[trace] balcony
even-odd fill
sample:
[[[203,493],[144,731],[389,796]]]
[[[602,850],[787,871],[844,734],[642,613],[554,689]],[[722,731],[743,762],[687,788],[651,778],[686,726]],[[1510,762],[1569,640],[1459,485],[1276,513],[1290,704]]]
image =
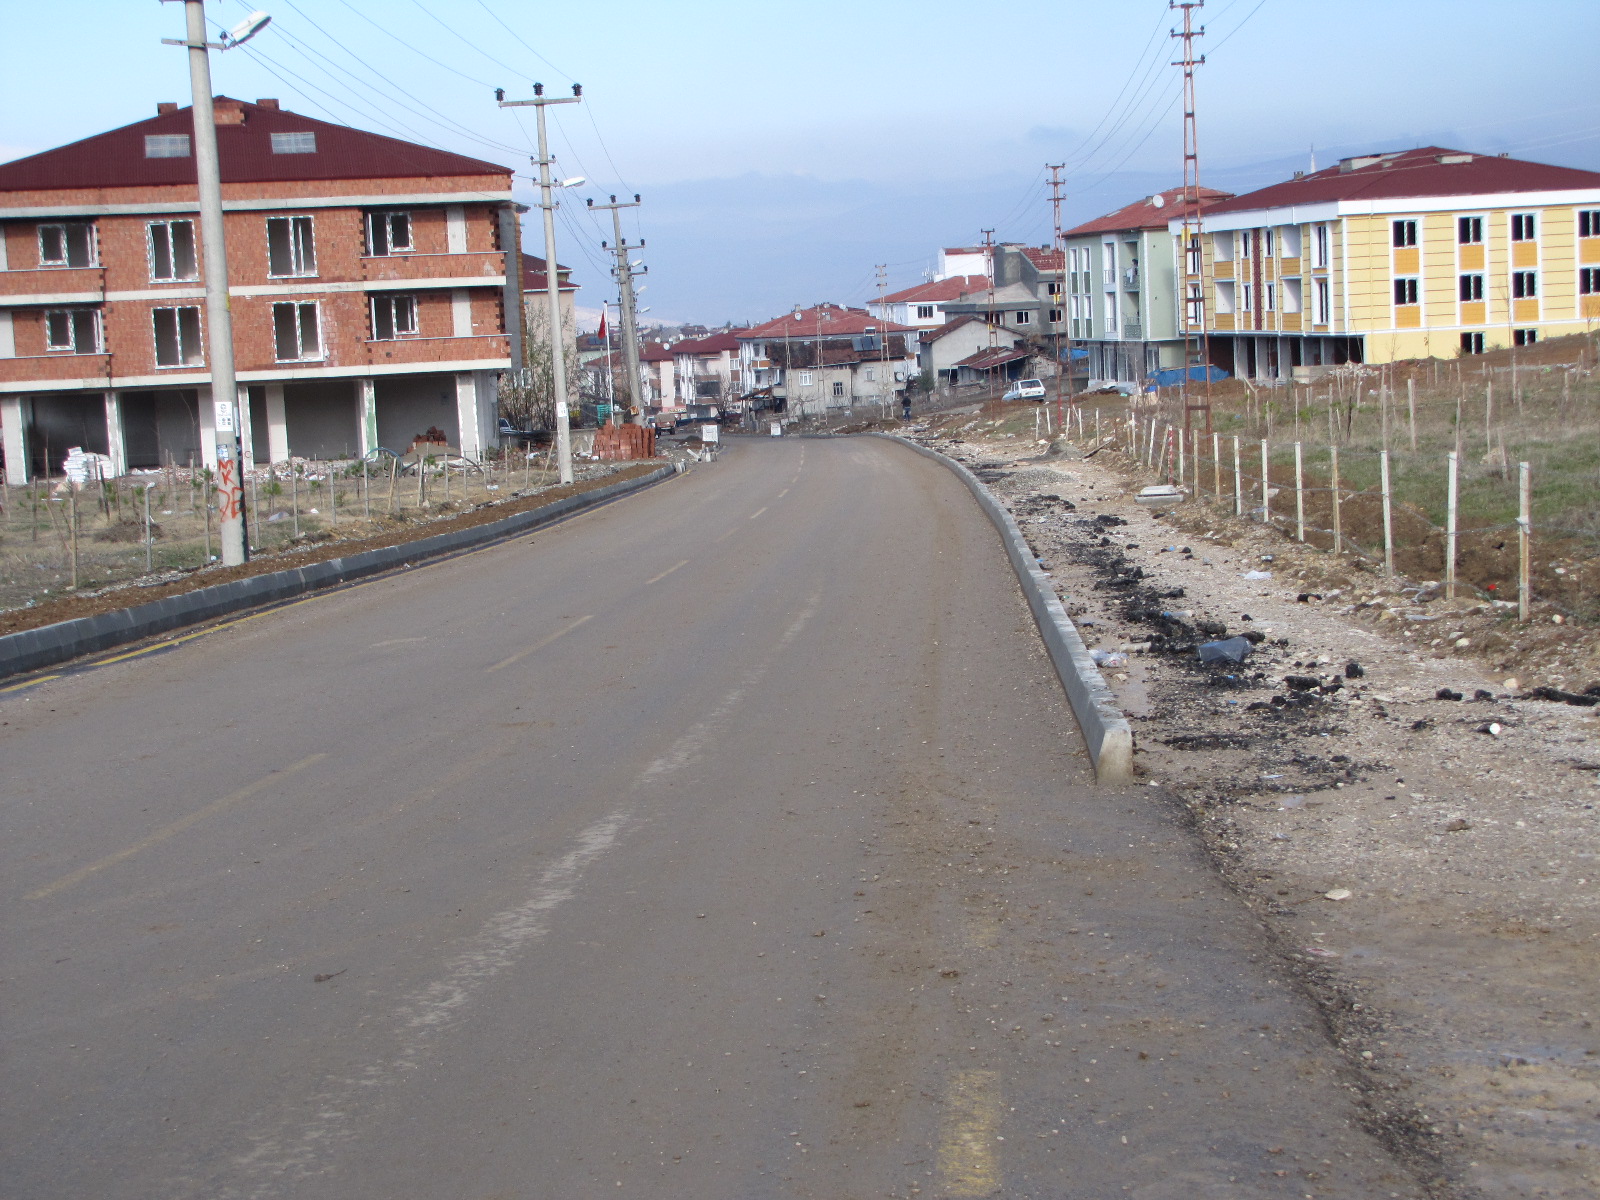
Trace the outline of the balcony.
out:
[[[413,253],[365,257],[361,259],[364,278],[370,282],[414,282],[425,286],[432,280],[499,278],[504,276],[504,258],[499,252],[471,252],[467,253],[421,254]]]
[[[96,267],[65,267],[0,271],[0,304],[96,303],[104,293],[104,268]]]
[[[1123,338],[1126,340],[1132,340],[1136,341],[1143,340],[1143,329],[1141,323],[1133,321],[1125,321],[1122,326]]]
[[[1116,288],[1118,281],[1118,272],[1116,268],[1105,268],[1102,273],[1104,287],[1109,290]]]
[[[366,357],[373,366],[394,365],[423,365],[434,363],[505,359],[509,357],[509,340],[504,334],[488,334],[469,337],[410,337],[379,341],[371,339],[365,343]]]
[[[1123,279],[1123,285],[1125,290],[1136,291],[1140,290],[1140,275],[1139,268],[1126,268],[1122,273]]]

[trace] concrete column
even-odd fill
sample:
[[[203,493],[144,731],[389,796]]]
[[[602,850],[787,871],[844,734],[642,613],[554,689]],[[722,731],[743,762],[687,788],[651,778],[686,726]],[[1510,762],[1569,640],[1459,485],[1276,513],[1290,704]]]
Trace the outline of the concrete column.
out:
[[[358,422],[360,438],[360,451],[364,457],[378,448],[376,397],[375,380],[371,378],[362,378],[357,380]]]
[[[479,410],[476,381],[472,372],[455,373],[455,381],[460,453],[467,458],[478,459],[482,457]]]
[[[265,389],[265,400],[268,429],[268,452],[272,463],[284,462],[290,457],[284,396],[284,385],[268,383]]]
[[[250,392],[247,386],[241,385],[238,389],[239,398],[238,407],[238,419],[240,423],[240,435],[241,455],[244,471],[254,470],[255,465]]]
[[[120,477],[127,473],[128,467],[124,432],[119,392],[109,389],[104,394],[105,415],[107,434],[108,455],[111,460],[111,470],[114,477]]]
[[[201,465],[215,471],[217,467],[216,440],[216,419],[211,387],[207,386],[198,389],[198,415],[200,435]]]
[[[14,486],[25,486],[30,481],[30,465],[28,460],[26,430],[29,405],[25,397],[13,395],[0,397],[0,437],[3,441],[5,455],[7,484]]]

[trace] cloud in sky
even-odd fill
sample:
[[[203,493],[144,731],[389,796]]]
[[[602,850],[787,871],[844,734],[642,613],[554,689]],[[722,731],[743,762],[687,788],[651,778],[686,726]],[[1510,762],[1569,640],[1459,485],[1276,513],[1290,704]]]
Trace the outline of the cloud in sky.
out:
[[[644,193],[645,208],[628,213],[626,236],[648,240],[652,309],[686,319],[758,318],[822,298],[859,303],[872,293],[873,264],[886,261],[895,287],[915,281],[943,242],[974,241],[985,226],[1004,238],[1037,242],[1049,238],[1044,162],[1068,163],[1067,219],[1078,222],[1181,179],[1179,87],[1167,0],[1013,0],[1001,22],[959,0],[865,4],[818,0],[806,8],[716,0],[670,5],[632,0],[531,10],[510,0],[380,2],[273,0],[274,24],[248,47],[215,56],[217,90],[246,97],[277,96],[293,110],[494,160],[531,175],[532,114],[495,107],[492,88],[525,97],[535,79],[556,90],[581,80],[586,103],[558,111],[551,132],[562,172],[587,175],[594,195]],[[1436,142],[1600,169],[1600,105],[1593,88],[1592,48],[1600,38],[1600,5],[1590,0],[1545,0],[1524,20],[1496,0],[1343,0],[1314,7],[1299,0],[1210,0],[1196,15],[1207,28],[1198,83],[1205,182],[1237,189],[1266,183],[1318,156]],[[177,6],[84,0],[68,19],[50,8],[9,27],[0,54],[0,142],[20,156],[152,114],[156,101],[188,97],[183,52],[159,43],[182,23]],[[608,288],[610,227],[569,202],[560,223],[560,257],[573,266],[590,308]],[[254,4],[230,0],[208,6],[214,19],[229,24]],[[71,36],[72,72],[60,70],[60,44]],[[538,224],[529,222],[528,248],[543,254]]]

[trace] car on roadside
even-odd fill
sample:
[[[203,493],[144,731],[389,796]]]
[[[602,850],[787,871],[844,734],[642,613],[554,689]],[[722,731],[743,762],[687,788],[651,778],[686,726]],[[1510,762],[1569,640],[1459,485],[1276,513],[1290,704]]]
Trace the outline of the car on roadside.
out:
[[[1043,402],[1047,396],[1047,391],[1042,381],[1038,379],[1021,379],[1014,382],[1008,390],[1002,395],[1002,401],[1026,400]]]

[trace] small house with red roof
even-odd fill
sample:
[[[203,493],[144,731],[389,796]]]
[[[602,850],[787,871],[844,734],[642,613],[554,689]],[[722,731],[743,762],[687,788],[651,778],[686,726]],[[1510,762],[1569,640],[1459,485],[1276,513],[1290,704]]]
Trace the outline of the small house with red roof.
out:
[[[726,407],[738,395],[740,379],[739,351],[740,345],[737,332],[731,328],[708,336],[687,339],[674,344],[676,395],[672,402],[679,407],[695,404],[715,404]]]
[[[740,349],[740,385],[743,393],[769,395],[791,415],[819,415],[865,403],[893,404],[917,371],[916,344],[917,329],[881,319],[865,309],[822,303],[795,311],[737,333]]]
[[[1205,300],[1189,314],[1197,331],[1203,318],[1214,363],[1240,375],[1266,380],[1309,377],[1343,363],[1384,363],[1406,358],[1455,356],[1591,330],[1600,315],[1600,172],[1431,146],[1404,151],[1361,155],[1207,207],[1201,244],[1185,258],[1186,287]]]
[[[302,116],[269,99],[250,103],[218,96],[215,106],[245,462],[358,455],[382,446],[401,449],[432,426],[471,456],[495,437],[497,378],[513,362],[522,292],[516,259],[519,226],[508,167]],[[160,104],[154,117],[0,166],[0,415],[8,479],[17,483],[55,470],[72,445],[109,455],[117,470],[214,459],[192,114],[175,104]]]
[[[925,329],[937,328],[947,322],[946,304],[986,290],[989,285],[988,275],[962,275],[924,282],[889,294],[868,303],[867,308],[874,316],[906,326]]]

